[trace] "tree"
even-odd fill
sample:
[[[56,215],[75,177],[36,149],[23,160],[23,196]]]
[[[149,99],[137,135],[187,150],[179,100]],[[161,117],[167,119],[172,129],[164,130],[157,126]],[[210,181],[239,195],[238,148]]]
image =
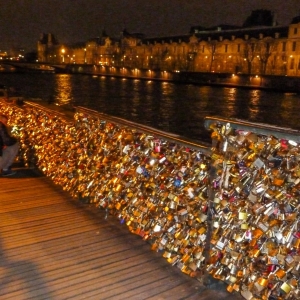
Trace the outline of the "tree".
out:
[[[216,56],[218,45],[218,41],[216,40],[209,40],[207,43],[207,47],[210,54],[210,63],[209,70],[211,73],[213,65],[213,64],[216,58]]]
[[[255,40],[253,39],[249,40],[246,40],[243,51],[244,57],[246,61],[247,65],[247,69],[249,75],[250,74],[252,73],[252,67],[253,61],[256,56],[256,52],[257,44]]]
[[[274,17],[274,16],[270,10],[260,9],[252,11],[251,15],[247,18],[243,25],[243,27],[248,27],[267,26],[271,26],[276,25],[276,23]]]
[[[265,76],[266,72],[269,58],[271,57],[273,53],[276,53],[278,44],[277,41],[272,38],[268,37],[260,41],[259,42],[257,45],[257,52],[259,56],[260,62],[260,73]]]

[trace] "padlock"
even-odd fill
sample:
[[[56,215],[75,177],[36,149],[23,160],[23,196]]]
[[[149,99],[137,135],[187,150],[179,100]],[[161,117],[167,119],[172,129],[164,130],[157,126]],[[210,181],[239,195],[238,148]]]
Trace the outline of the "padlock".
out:
[[[248,300],[252,300],[253,298],[253,294],[245,287],[244,287],[241,292],[241,296],[242,295],[244,299]]]
[[[258,278],[254,284],[257,290],[260,292],[266,288],[267,288],[269,280],[267,278],[261,277],[259,278]]]
[[[249,226],[249,224],[247,223],[242,223],[240,226],[242,230],[248,230]],[[248,235],[244,238],[248,238],[246,237],[250,235]]]
[[[202,223],[206,221],[208,216],[206,214],[202,213],[201,212],[197,218],[197,221],[200,223]]]
[[[266,223],[259,222],[257,226],[258,226],[258,228],[262,230],[264,232],[266,232],[269,228],[268,224]]]
[[[240,219],[238,220],[245,220],[249,217],[248,216],[246,212],[239,212],[238,218]]]
[[[232,258],[232,259],[236,260],[240,259],[242,254],[239,252],[234,251],[230,251],[230,255]]]
[[[228,240],[223,237],[221,237],[217,242],[215,246],[217,249],[222,250],[223,250],[226,245],[228,241]]]
[[[284,282],[280,287],[281,290],[284,291],[285,294],[289,294],[291,290],[291,286],[286,282]]]

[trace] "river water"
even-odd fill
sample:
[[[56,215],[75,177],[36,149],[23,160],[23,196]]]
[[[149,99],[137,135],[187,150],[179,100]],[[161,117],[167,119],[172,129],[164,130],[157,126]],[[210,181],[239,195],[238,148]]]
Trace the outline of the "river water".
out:
[[[167,82],[148,81],[85,75],[34,73],[0,73],[0,84],[13,88],[26,99],[33,99],[38,102],[47,104],[51,102],[62,106],[77,105],[86,107],[114,116],[153,127],[157,129],[187,137],[199,142],[203,141],[210,142],[209,134],[204,127],[204,117],[209,116],[219,116],[227,118],[237,118],[255,122],[265,123],[295,129],[300,129],[299,115],[300,95],[296,94],[236,88],[212,87],[184,84],[178,84]]]

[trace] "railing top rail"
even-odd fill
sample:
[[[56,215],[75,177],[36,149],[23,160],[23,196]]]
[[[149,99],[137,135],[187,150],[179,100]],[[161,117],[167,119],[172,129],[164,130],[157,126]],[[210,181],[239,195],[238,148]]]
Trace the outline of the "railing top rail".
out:
[[[263,123],[254,123],[239,119],[231,118],[225,119],[227,118],[207,116],[204,121],[204,128],[209,129],[211,125],[217,123],[221,125],[225,125],[225,124],[229,123],[231,128],[238,130],[243,130],[255,133],[260,135],[273,136],[277,138],[283,139],[292,140],[296,142],[300,142],[300,131],[289,128],[280,127],[267,124]]]
[[[194,141],[182,136],[169,133],[155,129],[151,127],[130,121],[120,118],[101,113],[94,110],[78,106],[76,109],[77,112],[86,114],[98,118],[127,127],[133,129],[144,132],[150,135],[167,140],[171,142],[175,142],[183,146],[192,148],[198,150],[207,155],[211,155],[211,150],[209,145],[202,145]]]
[[[200,144],[195,141],[179,135],[168,133],[164,131],[158,130],[151,127],[130,121],[103,113],[94,110],[79,106],[75,107],[76,112],[86,114],[91,116],[97,118],[120,125],[135,130],[143,132],[158,138],[164,139],[168,141],[177,143],[183,146],[197,150],[198,150],[206,155],[210,156],[212,152],[209,144]],[[67,114],[65,110],[59,110],[59,107],[51,108],[45,107],[45,106],[27,101],[25,101],[25,105],[32,107],[45,111],[51,114],[54,114],[59,116],[67,121],[71,121],[71,118],[70,114]],[[72,116],[74,113],[72,111]]]
[[[74,112],[72,113],[72,117],[69,113],[68,115],[66,110],[59,110],[59,107],[55,108],[48,108],[42,105],[28,101],[24,101],[24,102],[26,105],[27,106],[36,108],[51,114],[54,114],[62,118],[67,121],[72,121],[73,119]]]

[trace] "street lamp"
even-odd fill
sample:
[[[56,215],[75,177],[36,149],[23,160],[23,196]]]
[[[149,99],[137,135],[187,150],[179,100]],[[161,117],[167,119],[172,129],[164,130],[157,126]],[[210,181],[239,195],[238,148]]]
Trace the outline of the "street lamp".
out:
[[[84,63],[86,63],[86,48],[84,48]]]
[[[62,55],[62,63],[64,63],[64,58],[65,50],[64,47],[61,51]]]

